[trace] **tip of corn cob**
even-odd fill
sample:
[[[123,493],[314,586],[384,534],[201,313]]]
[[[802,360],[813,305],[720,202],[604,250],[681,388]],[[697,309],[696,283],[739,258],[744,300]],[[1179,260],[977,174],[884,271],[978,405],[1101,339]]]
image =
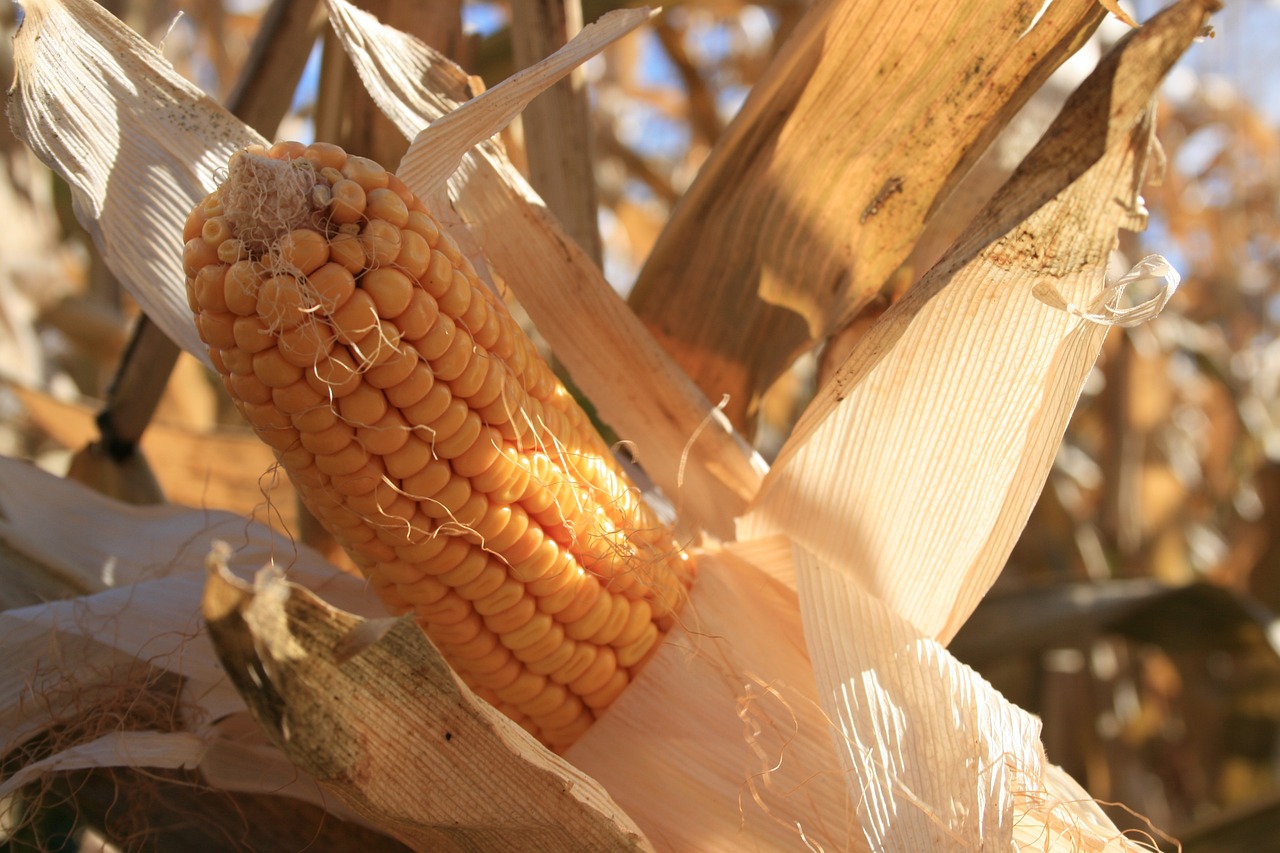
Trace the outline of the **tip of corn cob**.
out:
[[[236,404],[289,473],[307,506],[351,556],[392,611],[413,614],[462,678],[478,693],[555,749],[570,745],[622,692],[671,626],[694,576],[694,563],[653,515],[584,414],[538,355],[533,345],[422,202],[386,169],[332,145],[284,142],[240,152],[229,162],[227,181],[192,211],[184,232],[188,299],[215,367]]]

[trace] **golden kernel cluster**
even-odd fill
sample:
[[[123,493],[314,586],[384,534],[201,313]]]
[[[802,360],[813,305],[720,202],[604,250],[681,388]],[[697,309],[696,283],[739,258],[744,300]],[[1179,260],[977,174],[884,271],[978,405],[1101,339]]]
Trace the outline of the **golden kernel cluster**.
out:
[[[693,564],[652,516],[588,420],[457,245],[403,183],[377,164],[328,144],[284,143],[235,155],[226,183],[194,209],[186,224],[184,258],[190,307],[224,385],[259,436],[274,449],[308,507],[350,554],[392,612],[413,612],[432,640],[471,687],[554,749],[568,746],[622,692],[672,621],[693,577]]]

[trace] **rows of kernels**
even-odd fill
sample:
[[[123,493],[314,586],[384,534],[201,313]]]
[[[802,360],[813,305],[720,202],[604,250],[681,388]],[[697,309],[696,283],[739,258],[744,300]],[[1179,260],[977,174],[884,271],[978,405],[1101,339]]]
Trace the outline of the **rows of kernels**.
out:
[[[452,242],[394,176],[333,146],[285,144],[271,152],[311,161],[319,176],[311,197],[324,203],[315,228],[290,228],[260,257],[246,257],[214,195],[194,211],[184,233],[190,302],[214,363],[243,412],[289,471],[309,507],[350,553],[392,612],[413,612],[465,680],[553,746],[567,745],[624,687],[655,644],[690,580],[687,564],[637,499],[583,415]]]

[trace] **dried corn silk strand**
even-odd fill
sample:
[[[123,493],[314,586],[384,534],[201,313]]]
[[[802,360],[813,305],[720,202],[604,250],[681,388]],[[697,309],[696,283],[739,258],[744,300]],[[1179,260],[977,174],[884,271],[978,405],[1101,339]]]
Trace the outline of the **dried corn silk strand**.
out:
[[[184,233],[188,296],[197,326],[228,391],[260,437],[274,449],[309,508],[349,553],[393,613],[411,611],[466,683],[554,749],[567,747],[619,695],[671,625],[693,579],[694,564],[647,508],[583,413],[438,222],[396,177],[374,163],[328,144],[281,143],[236,154],[224,184],[191,212]]]

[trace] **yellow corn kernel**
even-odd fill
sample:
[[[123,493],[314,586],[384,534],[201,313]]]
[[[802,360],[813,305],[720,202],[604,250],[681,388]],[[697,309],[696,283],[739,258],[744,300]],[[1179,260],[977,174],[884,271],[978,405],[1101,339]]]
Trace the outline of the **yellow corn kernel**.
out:
[[[582,412],[454,241],[403,183],[376,164],[327,144],[279,143],[233,156],[224,185],[194,210],[184,229],[183,259],[196,326],[237,405],[294,479],[307,506],[353,557],[391,612],[412,612],[467,684],[553,748],[566,748],[622,692],[670,626],[693,578],[695,567],[648,510]]]

